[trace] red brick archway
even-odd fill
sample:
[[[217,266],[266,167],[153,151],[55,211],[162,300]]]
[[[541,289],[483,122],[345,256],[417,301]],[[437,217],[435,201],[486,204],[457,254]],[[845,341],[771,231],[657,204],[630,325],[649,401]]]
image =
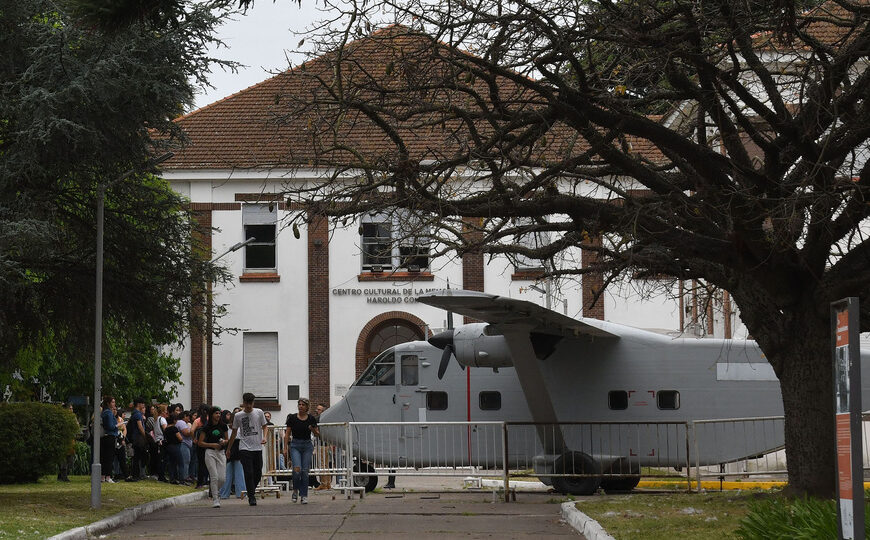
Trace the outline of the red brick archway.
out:
[[[424,321],[410,313],[398,311],[391,311],[380,314],[369,321],[360,332],[356,347],[356,378],[364,371],[372,357],[369,347],[374,336],[385,327],[391,325],[402,326],[411,330],[421,339],[431,337],[432,333]]]

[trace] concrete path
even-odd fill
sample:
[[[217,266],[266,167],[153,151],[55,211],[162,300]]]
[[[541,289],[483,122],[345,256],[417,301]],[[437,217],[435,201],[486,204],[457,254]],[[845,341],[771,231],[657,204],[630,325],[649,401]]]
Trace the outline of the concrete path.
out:
[[[518,493],[516,503],[493,502],[492,493],[448,489],[462,484],[457,480],[446,482],[449,486],[425,482],[421,485],[409,478],[399,478],[399,483],[405,486],[404,491],[367,494],[363,501],[357,498],[349,500],[329,492],[311,492],[308,505],[294,504],[286,493],[279,499],[273,496],[259,499],[256,507],[249,506],[245,500],[224,500],[220,509],[212,509],[209,500],[157,512],[143,517],[133,524],[108,534],[107,538],[202,538],[218,536],[222,538],[388,539],[395,538],[431,539],[526,538],[530,535],[546,538],[583,538],[576,530],[562,520],[560,514],[560,497],[544,493]]]

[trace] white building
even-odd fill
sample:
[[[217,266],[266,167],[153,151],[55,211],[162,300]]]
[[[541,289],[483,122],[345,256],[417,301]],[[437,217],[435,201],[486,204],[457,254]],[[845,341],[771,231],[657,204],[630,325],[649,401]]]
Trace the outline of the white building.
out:
[[[215,257],[237,243],[254,236],[255,242],[222,258],[236,279],[229,287],[214,290],[215,302],[229,308],[220,325],[241,329],[237,334],[225,334],[214,342],[195,334],[181,351],[183,378],[179,398],[185,404],[213,403],[228,408],[238,403],[245,390],[257,394],[259,407],[285,414],[294,411],[298,395],[329,404],[339,398],[376,353],[395,343],[417,339],[446,326],[446,312],[414,302],[416,294],[433,289],[464,288],[533,301],[572,316],[595,317],[676,334],[686,331],[698,336],[745,337],[725,295],[715,295],[717,309],[706,310],[706,296],[691,292],[692,283],[664,286],[651,282],[627,282],[608,288],[602,300],[590,308],[593,292],[602,285],[602,276],[588,275],[576,281],[542,281],[536,263],[512,264],[507,258],[476,255],[431,258],[426,246],[395,246],[390,256],[376,255],[374,249],[403,226],[377,215],[343,226],[312,215],[309,226],[295,231],[281,225],[290,214],[306,209],[289,207],[281,193],[287,182],[303,182],[330,172],[303,164],[314,162],[306,134],[312,127],[294,119],[273,122],[282,112],[281,100],[304,99],[306,81],[296,68],[178,119],[193,144],[164,164],[164,176],[176,191],[190,199],[190,207],[201,223],[215,228],[208,242]],[[378,145],[363,133],[348,132],[356,144]],[[589,253],[575,257],[586,266]]]

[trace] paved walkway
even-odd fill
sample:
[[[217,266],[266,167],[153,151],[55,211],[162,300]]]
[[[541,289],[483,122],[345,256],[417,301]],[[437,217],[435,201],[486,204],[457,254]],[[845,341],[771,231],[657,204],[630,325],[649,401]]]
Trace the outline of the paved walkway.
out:
[[[132,525],[112,532],[107,538],[198,538],[213,537],[228,538],[385,539],[396,538],[431,539],[526,538],[532,534],[545,538],[583,538],[577,531],[560,520],[560,497],[544,493],[518,493],[516,503],[494,502],[492,493],[461,491],[461,480],[435,481],[399,477],[399,484],[405,486],[406,491],[367,494],[363,500],[356,498],[351,500],[326,492],[311,492],[308,505],[294,504],[286,493],[279,499],[273,496],[259,499],[256,507],[248,506],[247,501],[235,499],[223,500],[221,509],[213,509],[209,500],[182,507],[176,507],[145,516]]]

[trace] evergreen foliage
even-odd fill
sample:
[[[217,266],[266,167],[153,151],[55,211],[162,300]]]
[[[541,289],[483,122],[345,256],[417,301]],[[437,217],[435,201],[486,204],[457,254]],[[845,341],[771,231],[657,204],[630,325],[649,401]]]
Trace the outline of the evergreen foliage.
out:
[[[57,405],[30,402],[28,403],[0,403],[0,484],[15,483],[36,482],[41,475],[56,472],[59,461],[67,455],[79,430],[74,414],[70,411]]]
[[[147,20],[105,32],[65,10],[65,4],[40,0],[4,3],[0,10],[0,299],[0,389],[9,386],[16,395],[55,384],[62,400],[69,395],[87,393],[92,372],[95,277],[96,197],[99,185],[107,186],[105,224],[104,317],[106,322],[107,390],[129,385],[150,396],[178,378],[178,366],[150,347],[179,342],[193,325],[203,325],[201,284],[225,279],[228,274],[210,264],[195,232],[207,234],[193,219],[184,201],[166,183],[142,170],[148,159],[178,144],[182,138],[172,121],[192,104],[196,87],[205,83],[211,61],[206,48],[217,41],[213,32],[228,13],[226,1],[216,0],[183,4],[183,12],[171,21]],[[132,170],[136,172],[113,186],[113,181]]]

